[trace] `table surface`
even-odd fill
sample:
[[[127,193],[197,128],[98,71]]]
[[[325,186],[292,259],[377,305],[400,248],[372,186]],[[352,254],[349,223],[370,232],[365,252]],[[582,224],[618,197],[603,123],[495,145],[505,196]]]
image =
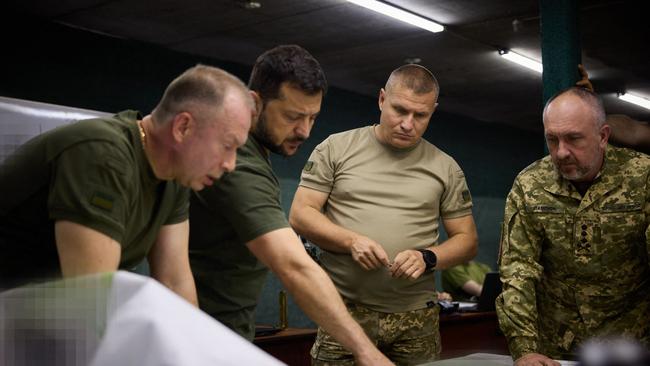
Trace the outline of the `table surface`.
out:
[[[437,361],[423,364],[420,366],[473,366],[477,365],[486,366],[513,366],[513,361],[510,356],[486,353],[476,353],[465,356],[451,359]],[[574,366],[579,365],[577,361],[555,360],[559,362],[561,366]]]
[[[254,342],[256,344],[265,344],[277,342],[299,338],[304,338],[315,337],[317,330],[312,328],[287,328],[274,334],[262,336],[255,337]]]

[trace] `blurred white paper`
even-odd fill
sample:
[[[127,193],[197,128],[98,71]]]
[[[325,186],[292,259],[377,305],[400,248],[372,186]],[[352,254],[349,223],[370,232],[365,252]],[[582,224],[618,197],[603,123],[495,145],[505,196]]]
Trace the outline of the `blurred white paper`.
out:
[[[86,365],[97,366],[130,365],[265,365],[274,366],[283,364],[198,309],[153,279],[124,271],[111,274],[100,274],[23,287],[0,293],[0,364],[15,365]]]

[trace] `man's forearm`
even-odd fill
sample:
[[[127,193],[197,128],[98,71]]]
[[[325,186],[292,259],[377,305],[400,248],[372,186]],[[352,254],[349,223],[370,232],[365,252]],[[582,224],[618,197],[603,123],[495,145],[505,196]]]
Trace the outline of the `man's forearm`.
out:
[[[278,276],[284,285],[293,296],[296,302],[307,315],[335,338],[355,356],[359,365],[384,365],[389,364],[387,359],[374,347],[361,328],[350,316],[334,285],[325,272],[309,256],[291,228],[281,228],[262,235],[247,243],[249,250]]]
[[[471,295],[476,296],[480,296],[482,291],[482,285],[473,280],[469,280],[463,284],[462,289],[465,292]]]
[[[190,303],[197,307],[198,307],[198,301],[196,289],[193,279],[190,281],[185,281],[178,286],[172,289],[172,290],[185,299]]]
[[[438,270],[443,270],[468,261],[474,258],[477,253],[477,243],[476,238],[469,234],[457,234],[437,246],[431,247],[436,252],[438,261],[435,268]]]
[[[520,279],[513,278],[514,273],[520,274],[528,272],[524,267],[515,265],[511,266],[502,264],[500,268],[501,276],[503,283],[503,290],[495,302],[497,315],[500,327],[507,339],[510,351],[514,360],[528,353],[537,353],[538,330],[537,325],[538,319],[535,286],[532,280]]]
[[[333,223],[321,212],[311,207],[303,207],[297,210],[292,207],[289,221],[294,230],[299,234],[317,244],[321,248],[329,251],[341,253],[349,253],[351,244],[353,241],[355,233]]]
[[[198,302],[196,289],[194,280],[191,271],[189,275],[185,275],[178,279],[174,280],[170,279],[156,278],[156,276],[152,276],[155,278],[165,286],[171,290],[178,295],[182,297],[190,303],[197,307],[198,307]]]

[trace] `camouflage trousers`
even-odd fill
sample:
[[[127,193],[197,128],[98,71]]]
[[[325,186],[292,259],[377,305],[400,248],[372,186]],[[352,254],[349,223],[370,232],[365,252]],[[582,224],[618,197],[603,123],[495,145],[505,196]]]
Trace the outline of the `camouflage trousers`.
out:
[[[368,336],[382,352],[397,365],[414,365],[438,359],[440,354],[439,311],[439,306],[400,313],[384,313],[371,310],[357,304],[346,303],[349,313],[360,325]],[[354,359],[351,353],[344,348],[332,337],[321,328],[319,328],[316,340],[311,350],[312,365],[319,366],[341,366],[354,365]]]

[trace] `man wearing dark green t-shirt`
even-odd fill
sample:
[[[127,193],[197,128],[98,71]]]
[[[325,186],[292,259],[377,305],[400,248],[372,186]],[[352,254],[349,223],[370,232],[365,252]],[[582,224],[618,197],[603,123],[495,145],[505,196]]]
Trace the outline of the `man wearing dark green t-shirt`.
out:
[[[320,267],[309,257],[296,234],[290,227],[280,205],[280,187],[269,161],[270,151],[287,157],[293,155],[309,135],[328,85],[319,64],[308,52],[298,46],[280,46],[263,53],[255,63],[249,84],[258,112],[258,120],[253,126],[247,142],[237,153],[237,168],[212,187],[192,195],[190,210],[192,221],[190,237],[190,261],[197,285],[200,307],[205,311],[241,335],[251,340],[254,335],[254,310],[269,268],[277,275],[308,316],[325,328],[354,354],[360,365],[382,365],[390,363],[371,343],[356,322],[351,318],[331,281]]]
[[[189,301],[196,304],[196,292],[187,254],[189,229],[188,218],[188,190],[182,186],[198,190],[213,183],[224,172],[234,170],[236,149],[245,142],[253,113],[254,105],[246,86],[235,77],[217,68],[199,65],[188,70],[173,81],[152,113],[142,118],[136,111],[126,111],[109,118],[101,118],[82,121],[58,128],[33,138],[22,146],[0,166],[0,272],[0,289],[9,288],[36,281],[131,268],[147,257],[152,276]]]

